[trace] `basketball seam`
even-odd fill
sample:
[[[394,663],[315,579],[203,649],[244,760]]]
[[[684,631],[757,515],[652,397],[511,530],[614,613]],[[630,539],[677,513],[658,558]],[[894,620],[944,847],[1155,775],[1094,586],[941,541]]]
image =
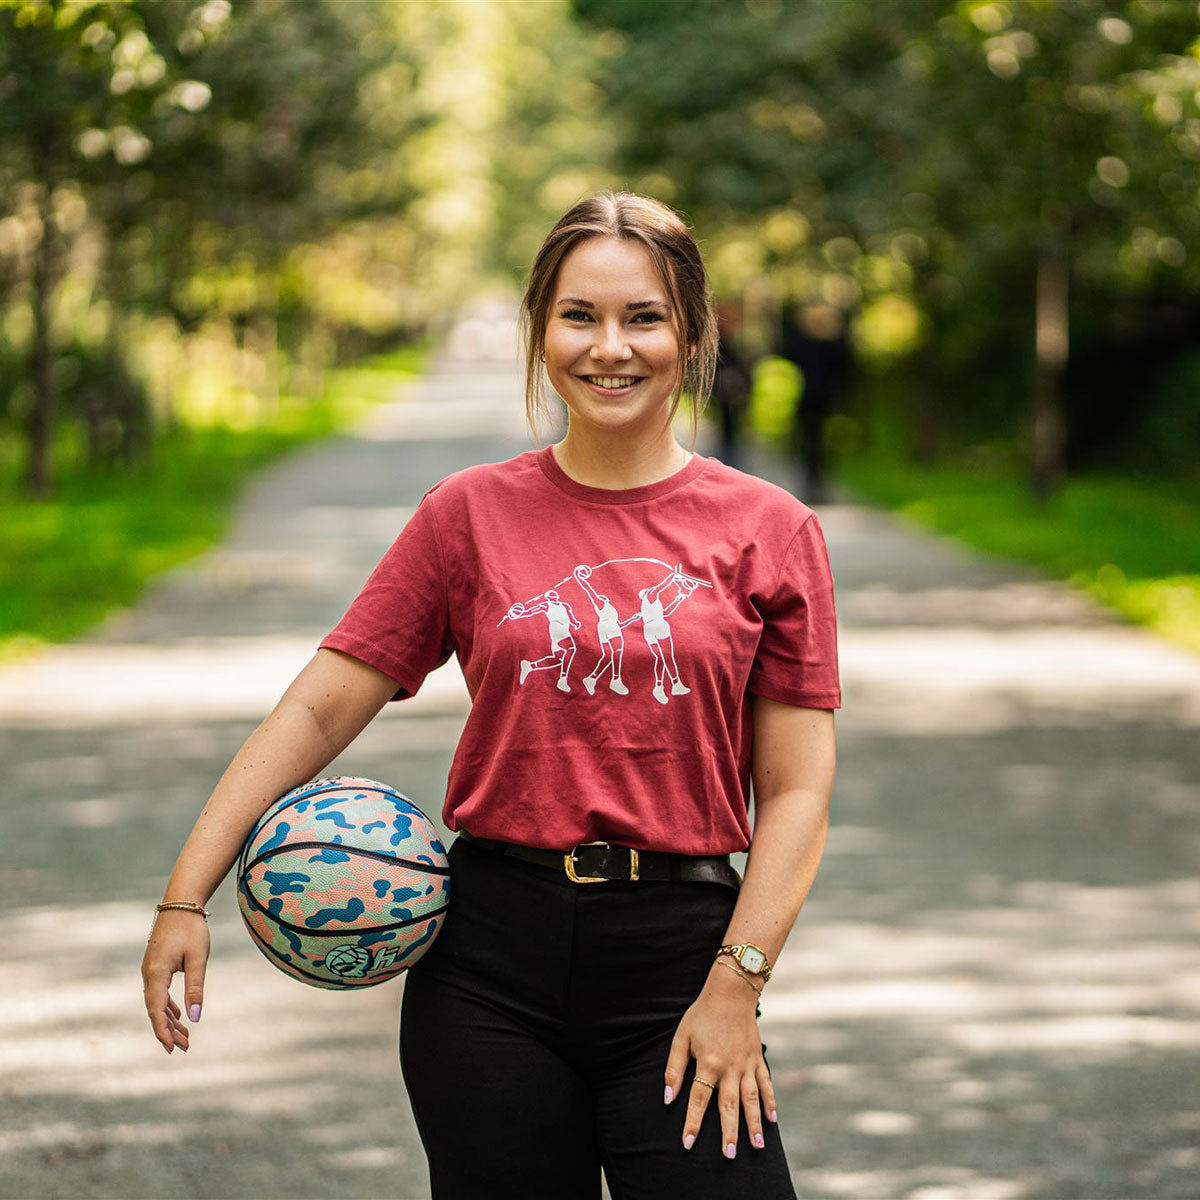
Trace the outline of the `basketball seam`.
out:
[[[414,860],[402,859],[388,853],[332,842],[294,842],[284,844],[263,852],[240,869],[242,874],[280,854],[292,850],[330,849],[347,854],[356,854],[387,863],[411,868],[419,872],[447,876],[452,872],[450,868],[424,863]]]
[[[283,966],[318,983],[328,986],[333,983],[333,979],[315,975],[286,958],[272,945],[262,937],[248,922],[244,922],[252,937],[262,950],[278,960]],[[363,983],[338,983],[330,990],[360,988],[387,981],[408,970],[408,963],[400,965],[396,971],[370,979]],[[339,981],[353,977],[335,976]],[[347,931],[340,931],[344,936]]]
[[[444,905],[425,914],[390,924],[372,926],[365,928],[346,928],[331,930],[323,930],[296,925],[283,919],[266,907],[250,891],[242,878],[240,890],[249,904],[277,925],[297,933],[317,937],[348,936],[356,937],[381,932],[386,932],[414,925],[433,918],[445,912],[449,905]]]
[[[298,803],[340,788],[347,788],[346,784],[330,782],[328,785],[304,792],[279,808],[269,810],[261,817],[248,837],[246,843],[247,850],[268,822]],[[427,814],[409,798],[385,785],[356,787],[357,792],[373,792],[380,795],[394,796],[409,805],[427,821],[432,824]],[[317,780],[313,780],[301,787],[308,787]]]

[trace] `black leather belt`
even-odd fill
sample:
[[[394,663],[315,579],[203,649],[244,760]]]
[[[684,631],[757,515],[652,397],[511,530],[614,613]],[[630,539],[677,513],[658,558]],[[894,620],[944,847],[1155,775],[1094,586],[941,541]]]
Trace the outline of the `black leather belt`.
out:
[[[583,843],[565,851],[536,848],[494,839],[478,838],[463,829],[458,835],[470,844],[495,853],[544,866],[563,873],[572,882],[584,884],[617,881],[686,881],[717,882],[738,889],[742,880],[726,856],[691,856],[666,852],[640,851],[630,847],[602,842]]]

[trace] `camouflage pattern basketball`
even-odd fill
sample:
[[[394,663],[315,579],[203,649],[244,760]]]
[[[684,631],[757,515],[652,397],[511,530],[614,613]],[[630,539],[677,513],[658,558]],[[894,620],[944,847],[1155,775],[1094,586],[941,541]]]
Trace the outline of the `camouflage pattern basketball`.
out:
[[[342,990],[374,986],[403,972],[424,954],[439,932],[449,900],[451,868],[433,822],[412,801],[387,785],[365,778],[341,776],[314,780],[292,790],[273,803],[250,834],[241,856],[237,879],[241,915],[256,945],[277,969],[312,986]]]

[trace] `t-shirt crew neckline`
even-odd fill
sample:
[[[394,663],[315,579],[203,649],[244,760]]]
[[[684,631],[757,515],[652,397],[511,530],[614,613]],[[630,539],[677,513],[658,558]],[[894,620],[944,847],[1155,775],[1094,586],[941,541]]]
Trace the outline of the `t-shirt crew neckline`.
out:
[[[607,489],[579,483],[566,474],[554,457],[552,445],[548,445],[536,453],[537,460],[545,476],[554,486],[574,499],[606,505],[625,505],[655,500],[671,493],[691,482],[705,469],[709,460],[694,451],[687,463],[672,475],[653,483],[625,489]]]

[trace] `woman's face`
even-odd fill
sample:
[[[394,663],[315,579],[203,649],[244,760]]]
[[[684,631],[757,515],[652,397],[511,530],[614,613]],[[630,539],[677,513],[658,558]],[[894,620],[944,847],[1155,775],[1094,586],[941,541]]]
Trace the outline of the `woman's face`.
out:
[[[596,236],[577,244],[560,264],[545,337],[546,368],[551,383],[567,405],[573,421],[606,430],[658,429],[665,422],[676,380],[679,345],[676,319],[649,252],[639,242]],[[620,387],[606,387],[620,379]]]

